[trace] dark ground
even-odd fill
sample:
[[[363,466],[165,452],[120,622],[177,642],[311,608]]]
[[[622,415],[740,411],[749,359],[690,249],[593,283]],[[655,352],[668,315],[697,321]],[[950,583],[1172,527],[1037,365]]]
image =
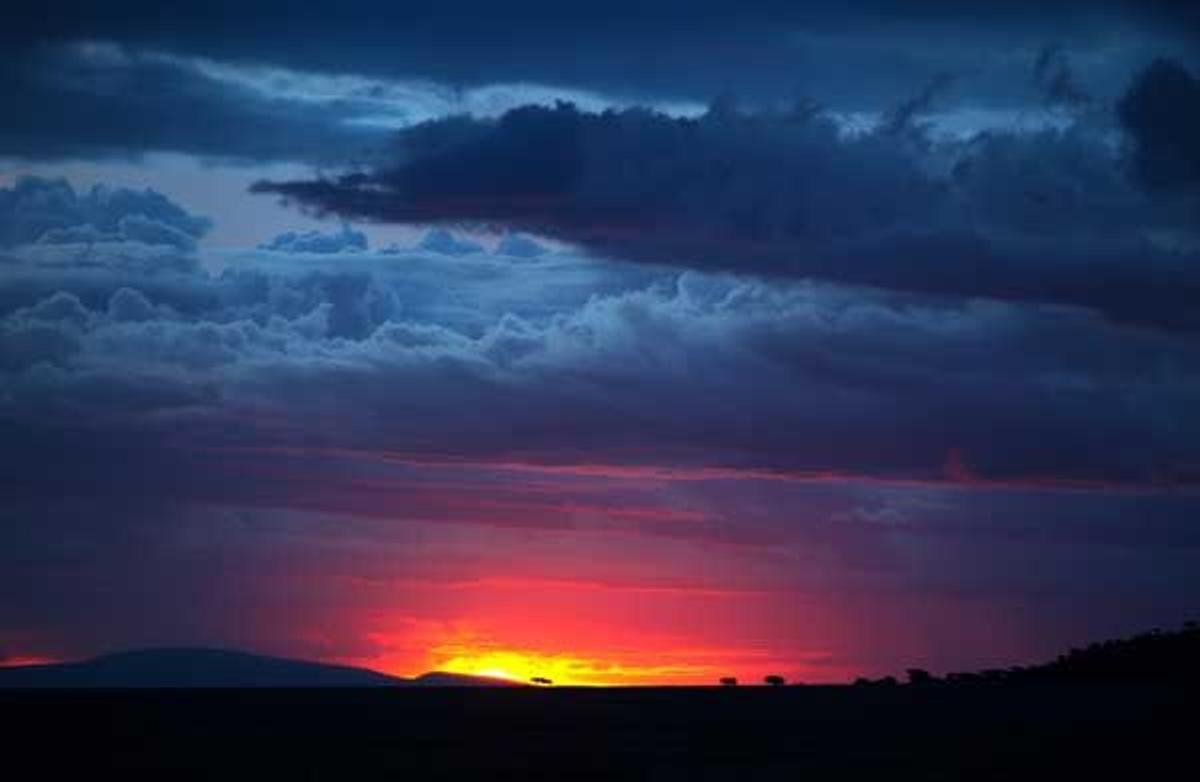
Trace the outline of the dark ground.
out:
[[[1200,779],[1195,685],[1038,683],[844,687],[600,689],[122,690],[0,690],[0,768],[33,772],[0,775],[13,780],[33,779],[544,780],[867,780]]]

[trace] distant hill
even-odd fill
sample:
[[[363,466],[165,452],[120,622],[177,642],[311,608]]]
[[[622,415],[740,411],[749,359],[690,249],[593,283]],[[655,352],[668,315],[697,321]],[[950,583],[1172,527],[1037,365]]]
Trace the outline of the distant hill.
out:
[[[440,686],[459,687],[520,687],[527,686],[523,683],[506,679],[476,676],[465,674],[436,671],[424,673],[413,679],[402,680],[405,685],[414,686],[436,687]]]
[[[434,672],[412,679],[395,677],[367,669],[251,654],[237,651],[212,649],[167,648],[129,651],[105,655],[80,662],[0,668],[0,688],[338,688],[429,686],[512,686],[516,683],[489,678]]]

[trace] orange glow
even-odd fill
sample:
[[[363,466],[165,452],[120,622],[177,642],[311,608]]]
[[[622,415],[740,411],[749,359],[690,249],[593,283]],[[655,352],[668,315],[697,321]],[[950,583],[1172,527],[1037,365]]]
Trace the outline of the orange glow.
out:
[[[581,563],[577,578],[548,577],[537,572],[536,562],[523,563],[524,574],[506,568],[455,581],[409,579],[351,583],[378,596],[378,610],[356,616],[342,613],[361,632],[360,653],[335,660],[409,678],[432,671],[503,678],[528,684],[534,678],[550,679],[559,686],[705,685],[729,675],[753,683],[772,673],[807,682],[840,680],[853,671],[837,666],[827,648],[809,640],[829,621],[821,605],[794,594],[710,581],[684,572],[674,578],[633,576],[612,565],[593,575]],[[785,600],[791,610],[778,609]]]
[[[54,658],[39,656],[10,656],[0,660],[0,668],[7,667],[15,667],[41,665],[51,664],[60,662],[60,660]]]
[[[604,686],[659,683],[683,677],[702,677],[716,672],[705,665],[633,665],[565,654],[552,654],[523,650],[480,649],[476,650],[458,649],[454,650],[435,650],[435,656],[448,653],[454,655],[434,666],[439,670],[450,672],[528,682],[537,677],[549,679],[558,685],[587,686]]]
[[[781,673],[791,679],[799,678],[796,658],[788,659],[758,647],[691,642],[646,631],[630,634],[630,628],[617,625],[596,628],[570,621],[539,628],[508,618],[503,630],[483,629],[472,623],[425,626],[418,624],[370,636],[379,651],[376,655],[338,658],[336,662],[362,666],[408,678],[434,671],[504,679],[527,684],[537,677],[564,686],[648,686],[714,684],[721,676],[736,675],[748,681],[758,681],[766,674]]]

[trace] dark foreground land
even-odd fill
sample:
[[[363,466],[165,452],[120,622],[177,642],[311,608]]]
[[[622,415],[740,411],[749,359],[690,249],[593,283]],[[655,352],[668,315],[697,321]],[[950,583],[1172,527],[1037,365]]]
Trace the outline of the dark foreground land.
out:
[[[10,779],[556,780],[865,780],[1200,779],[1196,685],[1125,681],[1117,682],[1016,682],[885,686],[634,689],[436,688],[424,689],[0,690],[0,762]]]

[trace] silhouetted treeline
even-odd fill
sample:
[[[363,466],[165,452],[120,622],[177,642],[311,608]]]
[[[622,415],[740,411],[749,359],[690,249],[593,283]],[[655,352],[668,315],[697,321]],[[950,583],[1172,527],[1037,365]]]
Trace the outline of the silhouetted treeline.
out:
[[[940,679],[921,669],[909,669],[908,684],[916,686],[928,686],[945,684],[1012,683],[1039,681],[1143,681],[1164,680],[1190,682],[1200,681],[1200,623],[1188,622],[1181,629],[1169,631],[1157,629],[1131,637],[1094,643],[1084,648],[1075,648],[1051,662],[1039,665],[989,669],[981,671],[951,673]],[[860,686],[895,686],[898,682],[894,677],[888,676],[877,680],[858,678],[853,684]]]
[[[1149,679],[1194,680],[1200,678],[1200,624],[1189,622],[1181,629],[1172,631],[1153,630],[1130,638],[1095,643],[1081,649],[1073,649],[1050,663],[1022,670],[1018,673],[1023,676],[1080,679],[1124,679],[1145,680]]]

